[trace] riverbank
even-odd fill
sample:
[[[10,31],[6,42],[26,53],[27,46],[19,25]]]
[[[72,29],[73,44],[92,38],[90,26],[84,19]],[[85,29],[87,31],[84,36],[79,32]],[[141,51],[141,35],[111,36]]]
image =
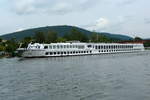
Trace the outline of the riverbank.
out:
[[[21,55],[19,53],[15,52],[7,53],[9,52],[4,52],[0,54],[0,59],[3,58],[7,58],[20,57]]]

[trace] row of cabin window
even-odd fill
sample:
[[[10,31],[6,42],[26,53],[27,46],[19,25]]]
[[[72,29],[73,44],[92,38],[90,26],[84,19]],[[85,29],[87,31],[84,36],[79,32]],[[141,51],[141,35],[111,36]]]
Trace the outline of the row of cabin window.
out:
[[[127,49],[129,50],[123,49],[125,50],[99,50],[99,52],[111,52],[124,51],[128,51],[137,50],[141,50],[139,49],[129,49],[131,50]]]
[[[99,50],[99,52],[112,52],[125,51],[130,51],[137,50],[141,50],[139,49],[133,49],[127,50],[123,49],[125,50]]]
[[[59,49],[72,48],[84,49],[84,46],[82,45],[50,45],[48,46],[44,46],[44,49]]]
[[[70,51],[66,52],[47,52],[44,54],[49,55],[59,55],[62,54],[60,55],[67,54],[81,54],[88,53],[92,53],[92,51]]]
[[[95,49],[110,49],[123,48],[133,48],[133,45],[112,45],[110,46],[95,46]]]
[[[124,51],[132,51],[130,50],[102,50],[100,51],[99,49],[99,52],[111,52]]]

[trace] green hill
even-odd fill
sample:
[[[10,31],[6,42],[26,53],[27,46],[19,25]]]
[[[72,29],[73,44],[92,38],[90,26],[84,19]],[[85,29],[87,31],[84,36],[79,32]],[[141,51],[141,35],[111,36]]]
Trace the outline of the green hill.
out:
[[[25,37],[32,37],[36,34],[34,33],[41,31],[39,32],[44,32],[45,34],[49,31],[54,31],[58,33],[58,36],[64,36],[65,34],[69,34],[73,28],[74,29],[75,29],[87,35],[88,37],[91,33],[92,35],[92,32],[78,27],[72,26],[68,26],[65,25],[61,26],[50,26],[37,28],[29,29],[17,32],[7,34],[0,36],[2,39],[10,40],[12,38],[16,38],[14,39],[20,40],[24,38]],[[114,34],[102,32],[100,33],[98,33],[104,35],[112,39],[125,40],[132,40],[133,38],[129,36],[123,35]]]

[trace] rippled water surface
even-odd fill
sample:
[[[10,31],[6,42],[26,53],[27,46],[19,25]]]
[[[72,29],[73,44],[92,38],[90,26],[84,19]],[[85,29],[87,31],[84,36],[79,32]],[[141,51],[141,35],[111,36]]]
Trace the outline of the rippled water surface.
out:
[[[6,58],[0,59],[0,100],[150,100],[150,52],[144,52],[142,53],[118,54],[105,55],[83,56],[66,57],[48,58],[23,59],[17,58],[12,58],[8,59]]]

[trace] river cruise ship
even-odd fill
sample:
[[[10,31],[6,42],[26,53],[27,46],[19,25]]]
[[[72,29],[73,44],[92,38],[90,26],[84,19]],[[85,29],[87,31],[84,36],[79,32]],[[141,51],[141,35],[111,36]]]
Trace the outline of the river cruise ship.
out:
[[[67,42],[65,43],[52,43],[48,44],[32,43],[28,44],[28,46],[24,51],[22,55],[22,57],[28,58],[37,57],[53,57],[70,56],[88,55],[104,54],[117,53],[124,53],[135,52],[144,51],[144,47],[143,44],[137,43],[132,43],[134,44],[128,43],[90,43],[72,42]]]

